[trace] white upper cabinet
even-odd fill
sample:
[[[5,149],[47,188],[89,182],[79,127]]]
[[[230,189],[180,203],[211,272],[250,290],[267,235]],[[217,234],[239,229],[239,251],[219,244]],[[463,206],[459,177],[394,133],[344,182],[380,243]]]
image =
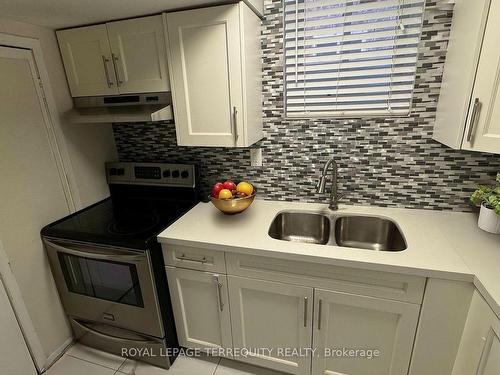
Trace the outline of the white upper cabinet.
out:
[[[108,40],[106,25],[98,25],[80,28],[58,31],[57,35],[68,82],[72,96],[111,95],[118,94],[118,88],[116,83],[115,72],[113,66],[110,46]]]
[[[500,42],[500,0],[457,0],[454,13],[452,28],[445,66],[433,138],[453,148],[458,149],[495,153],[500,154],[500,101],[498,96],[500,92],[500,50],[498,46]]]
[[[70,90],[73,97],[150,92],[169,91],[170,87],[165,50],[165,35],[162,19],[159,15],[148,17],[119,21],[101,25],[58,31],[57,34]]]
[[[132,93],[168,91],[170,88],[165,49],[165,41],[162,17],[160,15],[150,17],[134,19],[108,23],[107,28],[118,86],[120,93]]]
[[[483,41],[477,73],[469,109],[465,138],[463,142],[463,148],[467,150],[475,150],[496,153],[500,153],[500,47],[500,4],[500,0],[493,0],[491,3]]]
[[[168,55],[178,144],[184,146],[216,146],[243,147],[251,145],[262,138],[261,69],[260,42],[260,20],[244,3],[240,3],[165,14],[168,32]]]

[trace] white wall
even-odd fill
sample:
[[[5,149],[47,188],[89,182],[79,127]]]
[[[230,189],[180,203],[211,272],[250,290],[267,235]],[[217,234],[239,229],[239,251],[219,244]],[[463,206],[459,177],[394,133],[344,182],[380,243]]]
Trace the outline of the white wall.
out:
[[[54,30],[0,18],[0,32],[39,39],[42,48],[45,62],[60,118],[62,141],[66,144],[59,146],[66,147],[72,167],[71,186],[75,196],[75,203],[79,209],[106,197],[109,193],[105,178],[104,167],[104,162],[117,159],[111,124],[72,124],[65,120],[63,114],[72,108],[72,100],[69,92]]]

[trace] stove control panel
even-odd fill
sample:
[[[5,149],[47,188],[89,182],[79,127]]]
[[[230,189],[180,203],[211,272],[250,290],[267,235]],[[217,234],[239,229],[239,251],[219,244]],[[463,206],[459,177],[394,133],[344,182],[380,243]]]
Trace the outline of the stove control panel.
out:
[[[187,164],[151,163],[115,162],[106,163],[106,174],[108,183],[128,184],[149,185],[165,186],[186,187],[192,188],[195,187],[195,166]]]

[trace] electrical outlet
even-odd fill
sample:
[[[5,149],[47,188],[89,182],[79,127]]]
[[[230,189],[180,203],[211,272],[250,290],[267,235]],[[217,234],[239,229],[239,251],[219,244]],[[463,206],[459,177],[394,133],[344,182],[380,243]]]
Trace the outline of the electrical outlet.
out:
[[[252,148],[254,149],[250,149],[250,154],[251,166],[262,166],[262,149],[260,148]]]

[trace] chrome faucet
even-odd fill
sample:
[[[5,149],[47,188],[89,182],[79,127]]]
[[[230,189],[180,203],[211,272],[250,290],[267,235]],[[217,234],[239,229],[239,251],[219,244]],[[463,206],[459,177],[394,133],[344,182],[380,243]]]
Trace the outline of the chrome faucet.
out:
[[[325,163],[322,174],[317,184],[317,193],[324,193],[325,191],[326,180],[328,169],[331,168],[332,170],[332,187],[330,197],[329,209],[334,211],[338,210],[338,203],[342,196],[338,192],[338,186],[337,182],[338,172],[338,166],[334,159],[332,158]]]

